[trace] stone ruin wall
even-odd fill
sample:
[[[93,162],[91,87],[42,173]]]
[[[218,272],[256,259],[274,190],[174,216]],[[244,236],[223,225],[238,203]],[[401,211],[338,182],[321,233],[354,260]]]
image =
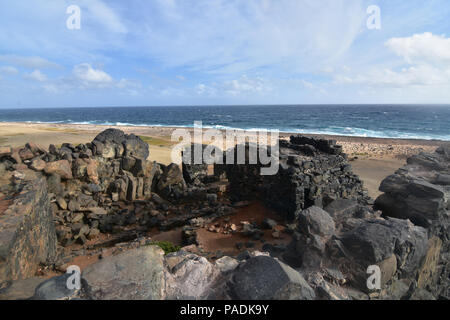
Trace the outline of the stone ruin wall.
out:
[[[280,140],[279,157],[279,169],[276,175],[261,175],[262,164],[249,164],[249,145],[244,146],[246,164],[215,164],[214,169],[214,177],[218,179],[226,179],[229,183],[229,194],[232,200],[237,201],[261,199],[265,205],[274,209],[287,220],[294,220],[302,210],[315,206],[323,208],[336,199],[353,199],[363,203],[371,202],[361,180],[354,174],[341,147],[332,140],[323,140],[311,139],[300,136],[291,136],[290,141]],[[193,165],[183,162],[183,170],[186,181],[193,183],[196,179],[202,181],[215,179],[208,173],[208,165]],[[231,153],[237,163],[238,146],[231,150],[227,150],[225,154]],[[267,155],[271,155],[271,148],[262,150]],[[258,153],[261,151],[258,147],[253,150]],[[226,163],[226,155],[221,163]],[[191,152],[193,155],[193,146]]]

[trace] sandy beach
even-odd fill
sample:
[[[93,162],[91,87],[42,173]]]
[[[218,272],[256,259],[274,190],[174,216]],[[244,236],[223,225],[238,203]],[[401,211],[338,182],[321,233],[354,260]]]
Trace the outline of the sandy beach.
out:
[[[338,144],[342,145],[345,153],[349,155],[354,172],[360,176],[368,190],[370,195],[374,198],[380,194],[378,188],[381,181],[387,176],[393,173],[404,164],[407,157],[423,151],[430,152],[435,150],[439,146],[450,142],[433,140],[395,139],[335,136],[304,134],[308,136],[337,140]],[[47,149],[50,144],[59,145],[63,143],[77,144],[90,142],[97,134],[112,126],[94,125],[60,124],[20,123],[0,123],[0,145],[6,145],[14,147],[24,146],[28,142],[33,142]],[[171,141],[171,135],[174,130],[180,128],[159,127],[113,126],[127,133],[133,133],[140,136],[149,144],[150,152],[150,159],[168,165],[171,161],[171,154],[172,146],[176,143]],[[288,138],[290,133],[281,133],[281,137]]]

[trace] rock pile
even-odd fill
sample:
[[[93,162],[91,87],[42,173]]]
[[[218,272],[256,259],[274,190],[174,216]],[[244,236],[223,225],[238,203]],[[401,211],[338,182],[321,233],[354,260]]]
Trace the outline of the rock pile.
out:
[[[385,192],[375,201],[375,207],[383,211],[385,216],[403,219],[408,219],[416,225],[426,229],[426,235],[429,240],[425,265],[417,280],[419,285],[427,288],[436,296],[450,297],[450,285],[449,281],[450,271],[449,247],[450,231],[450,148],[446,146],[437,149],[435,153],[422,153],[408,158],[407,165],[401,168],[393,175],[386,178],[380,185],[380,191]]]

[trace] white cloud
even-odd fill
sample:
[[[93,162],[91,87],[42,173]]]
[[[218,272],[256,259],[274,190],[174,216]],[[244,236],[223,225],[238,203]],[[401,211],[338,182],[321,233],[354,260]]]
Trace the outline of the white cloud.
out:
[[[107,73],[103,71],[98,69],[94,69],[90,64],[86,63],[81,64],[77,65],[73,68],[73,74],[76,79],[81,81],[87,85],[104,86],[109,85],[113,82],[113,78]]]
[[[214,82],[208,85],[202,83],[196,86],[195,90],[198,95],[203,95],[212,96],[221,95],[234,97],[243,96],[251,94],[262,95],[266,94],[272,91],[272,88],[268,80],[258,77],[251,78],[245,75],[244,75],[237,79],[223,81],[219,83]]]
[[[92,89],[95,90],[114,90],[118,93],[127,95],[136,96],[140,93],[142,86],[141,81],[123,78],[118,81],[106,72],[102,70],[94,68],[90,63],[82,63],[73,67],[72,74],[69,76],[51,80],[47,82],[42,86],[45,91],[52,94],[58,94],[64,92],[76,91],[77,89],[88,90]],[[34,74],[35,78],[37,79],[38,74]]]
[[[250,78],[245,75],[238,79],[227,81],[223,84],[223,89],[229,94],[233,96],[244,94],[255,93],[260,94],[264,94],[271,91],[272,89],[264,79],[259,77],[254,78]]]
[[[363,85],[371,87],[379,87],[398,88],[428,86],[450,86],[450,39],[443,36],[437,36],[430,33],[425,33],[403,38],[391,38],[386,43],[386,47],[393,51],[396,55],[404,60],[409,66],[398,69],[386,67],[384,68],[374,67],[366,70],[366,72],[357,74],[336,74],[334,77],[334,83],[341,84],[354,84]]]
[[[386,43],[387,47],[399,56],[404,58],[406,62],[411,64],[418,63],[440,64],[444,63],[448,65],[450,64],[450,38],[447,38],[443,35],[434,35],[429,32],[421,34],[415,34],[411,37],[399,38],[391,38]]]
[[[10,75],[14,75],[18,74],[19,71],[15,68],[11,66],[2,66],[4,67],[0,67],[0,73]]]
[[[61,67],[57,64],[49,61],[43,58],[36,56],[26,57],[28,56],[8,55],[0,55],[0,61],[4,61],[10,63],[14,65],[23,67],[31,69],[41,69],[54,68],[58,68]]]
[[[36,69],[32,72],[28,74],[25,74],[25,77],[28,79],[40,82],[44,82],[47,80],[47,76],[41,72],[42,71]]]

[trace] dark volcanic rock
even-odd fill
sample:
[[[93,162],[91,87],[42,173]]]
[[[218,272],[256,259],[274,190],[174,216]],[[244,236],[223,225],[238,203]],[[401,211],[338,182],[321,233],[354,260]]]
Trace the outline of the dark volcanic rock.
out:
[[[313,290],[299,273],[290,267],[279,261],[273,258],[265,256],[258,256],[248,260],[237,268],[234,272],[232,279],[229,284],[233,298],[241,300],[311,300],[315,298],[315,294]]]
[[[34,295],[32,299],[35,300],[66,300],[77,297],[78,290],[74,289],[68,289],[67,283],[71,274],[65,274],[60,276],[52,278],[42,283],[37,287]]]
[[[397,258],[399,269],[407,274],[412,273],[420,267],[421,262],[427,251],[428,241],[427,233],[425,229],[414,225],[408,221],[391,218],[388,220],[369,220],[365,221],[357,228],[343,235],[342,240],[345,246],[356,260],[366,263],[366,266],[378,263],[386,259],[395,254]]]
[[[128,135],[117,129],[107,129],[101,133],[94,139],[93,144],[96,148],[97,155],[101,155],[107,158],[118,158],[123,156],[128,157],[134,157],[145,160],[147,159],[149,155],[148,144],[138,137],[132,134]]]

